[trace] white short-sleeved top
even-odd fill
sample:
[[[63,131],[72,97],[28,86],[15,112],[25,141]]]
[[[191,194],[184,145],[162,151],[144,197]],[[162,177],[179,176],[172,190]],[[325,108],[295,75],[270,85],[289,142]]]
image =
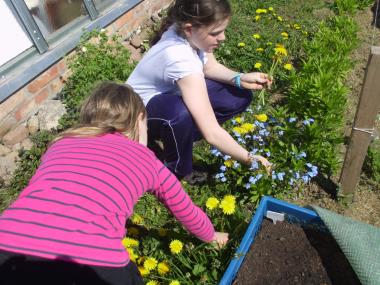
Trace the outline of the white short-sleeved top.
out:
[[[193,74],[200,74],[204,76],[203,69],[203,65],[207,62],[207,57],[203,51],[198,51],[191,47],[188,41],[176,33],[174,26],[171,26],[162,36],[159,42],[154,45],[144,56],[140,61],[126,82],[127,84],[131,85],[135,92],[139,94],[146,106],[151,98],[159,94],[168,93],[181,95],[177,86],[176,81],[186,76]]]

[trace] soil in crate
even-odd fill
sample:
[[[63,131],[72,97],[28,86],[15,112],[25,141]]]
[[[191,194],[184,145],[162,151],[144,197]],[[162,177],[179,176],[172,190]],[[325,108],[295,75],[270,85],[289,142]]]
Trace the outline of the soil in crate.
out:
[[[274,224],[270,221],[264,219],[261,228],[245,258],[233,284],[236,285],[253,285],[258,284],[262,285],[283,284],[307,284],[309,285],[336,284],[354,285],[361,284],[346,258],[340,249],[335,240],[331,235],[314,228],[304,228],[298,225],[285,222],[278,222]]]

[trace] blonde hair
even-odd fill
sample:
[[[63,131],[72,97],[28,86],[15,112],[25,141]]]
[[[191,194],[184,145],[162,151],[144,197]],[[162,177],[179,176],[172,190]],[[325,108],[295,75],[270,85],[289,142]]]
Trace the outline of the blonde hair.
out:
[[[54,141],[58,140],[65,137],[89,137],[102,135],[104,134],[118,132],[124,134],[133,140],[139,140],[138,125],[139,114],[142,114],[142,118],[146,118],[146,109],[140,97],[133,90],[128,84],[120,84],[113,82],[103,82],[94,89],[92,93],[83,103],[81,109],[79,122],[77,126],[67,130],[57,137]]]

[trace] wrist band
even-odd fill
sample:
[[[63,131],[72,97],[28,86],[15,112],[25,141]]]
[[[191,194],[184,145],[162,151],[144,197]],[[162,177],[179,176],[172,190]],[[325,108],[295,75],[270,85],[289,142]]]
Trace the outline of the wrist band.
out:
[[[241,85],[241,73],[237,73],[237,74],[233,76],[232,80],[235,86],[241,89],[242,88]]]

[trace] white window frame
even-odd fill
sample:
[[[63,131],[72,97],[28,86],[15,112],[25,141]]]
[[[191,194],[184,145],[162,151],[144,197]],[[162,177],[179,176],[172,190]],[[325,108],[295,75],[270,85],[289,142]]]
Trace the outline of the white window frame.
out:
[[[15,92],[62,58],[76,47],[82,35],[95,29],[100,29],[105,27],[144,0],[119,0],[111,6],[111,8],[104,11],[98,11],[93,0],[82,0],[89,15],[88,19],[80,23],[80,25],[71,31],[69,36],[65,36],[62,41],[55,41],[50,44],[42,34],[24,1],[25,0],[5,0],[11,7],[20,23],[22,23],[24,29],[34,46],[25,51],[7,63],[0,67],[0,104]]]

